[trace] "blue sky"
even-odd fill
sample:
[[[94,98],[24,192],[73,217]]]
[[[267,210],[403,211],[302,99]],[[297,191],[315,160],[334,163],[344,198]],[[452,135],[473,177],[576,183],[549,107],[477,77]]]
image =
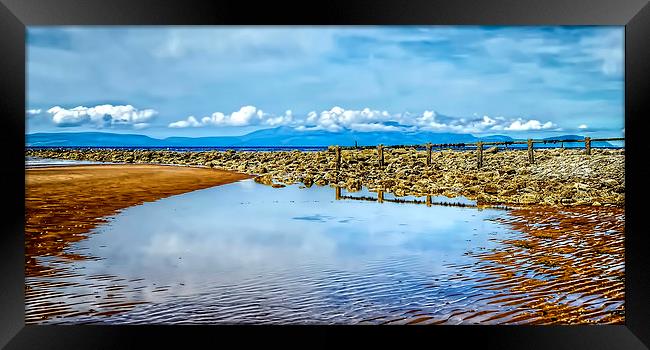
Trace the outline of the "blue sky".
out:
[[[259,129],[281,126],[293,127],[296,131],[315,129],[373,131],[428,130],[482,135],[503,134],[519,137],[541,137],[572,133],[617,137],[624,136],[624,27],[349,26],[298,27],[252,26],[232,27],[136,26],[130,27],[29,27],[27,38],[27,132],[98,131],[147,134],[152,137],[238,135]]]

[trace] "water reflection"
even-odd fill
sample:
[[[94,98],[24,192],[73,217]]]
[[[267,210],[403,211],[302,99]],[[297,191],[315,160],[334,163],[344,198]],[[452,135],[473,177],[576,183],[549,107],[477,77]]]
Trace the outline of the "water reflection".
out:
[[[81,160],[63,159],[37,158],[39,157],[25,157],[25,164],[26,168],[36,168],[45,167],[62,166],[81,165],[104,164],[112,164],[110,163],[94,161]]]
[[[468,207],[477,207],[477,203],[462,196],[451,198],[443,196],[436,196],[428,195],[420,197],[414,196],[409,196],[397,197],[390,193],[385,193],[385,191],[380,189],[377,192],[376,199],[375,197],[362,194],[350,195],[342,195],[343,188],[339,186],[334,186],[335,190],[335,200],[351,200],[374,201],[379,203],[390,202],[395,203],[424,204],[429,207],[433,205]],[[507,207],[499,206],[492,206],[496,209],[504,209]],[[363,191],[367,193],[369,191]],[[419,198],[425,198],[424,200]]]
[[[350,200],[339,188],[321,187],[301,189],[296,185],[278,189],[246,181],[192,192],[129,208],[112,218],[87,239],[76,244],[70,249],[101,258],[94,261],[77,261],[72,263],[79,275],[70,277],[71,284],[57,300],[65,304],[74,296],[77,315],[49,321],[128,323],[353,323],[417,308],[432,314],[449,312],[449,306],[458,301],[458,292],[470,297],[472,289],[449,278],[459,273],[453,266],[474,262],[467,252],[494,247],[492,239],[513,233],[505,225],[489,220],[505,214],[499,210],[399,204],[391,195],[380,193],[382,204],[363,200]],[[113,297],[119,292],[127,302],[145,302],[124,312],[99,317],[86,311],[97,307],[98,299],[105,303],[108,293]],[[97,297],[97,286],[87,276],[116,276],[105,288],[117,286]],[[354,197],[373,197],[366,188]],[[429,204],[441,198],[433,197],[421,202]]]

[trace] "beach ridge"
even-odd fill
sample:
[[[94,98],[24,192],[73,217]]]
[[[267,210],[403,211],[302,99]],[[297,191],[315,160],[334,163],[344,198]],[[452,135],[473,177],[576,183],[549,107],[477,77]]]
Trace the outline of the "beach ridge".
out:
[[[341,187],[351,192],[359,191],[364,186],[373,192],[384,191],[400,196],[443,195],[449,197],[463,196],[484,205],[534,205],[567,206],[600,205],[623,207],[625,202],[625,149],[592,149],[589,156],[581,149],[543,149],[535,151],[535,162],[530,164],[526,150],[486,150],[481,168],[477,169],[475,152],[445,150],[432,153],[431,164],[427,165],[427,152],[408,148],[383,150],[383,166],[379,164],[377,149],[341,150],[341,160],[337,163],[335,153],[330,150],[317,152],[283,151],[266,152],[232,151],[194,151],[95,149],[26,149],[26,156],[49,158],[125,163],[146,163],[194,165],[241,172],[254,176],[259,183],[278,186],[300,183],[307,187],[330,185]]]

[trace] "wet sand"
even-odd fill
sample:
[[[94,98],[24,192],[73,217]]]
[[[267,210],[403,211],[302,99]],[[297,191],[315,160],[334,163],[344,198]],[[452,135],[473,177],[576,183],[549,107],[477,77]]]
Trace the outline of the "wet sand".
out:
[[[562,209],[540,206],[511,210],[508,217],[496,219],[520,233],[514,239],[498,239],[501,249],[467,253],[479,259],[475,264],[454,266],[464,272],[452,278],[469,286],[477,287],[491,294],[451,310],[447,316],[422,315],[418,318],[406,317],[385,323],[450,324],[466,323],[497,324],[569,325],[580,324],[625,324],[624,208],[580,207]]]
[[[91,257],[66,252],[66,248],[72,243],[84,239],[88,232],[121,209],[166,197],[246,179],[251,176],[234,172],[204,168],[172,166],[146,165],[83,165],[26,169],[25,272],[27,277],[50,275],[61,272],[38,264],[36,257],[54,256],[70,260],[87,259]]]

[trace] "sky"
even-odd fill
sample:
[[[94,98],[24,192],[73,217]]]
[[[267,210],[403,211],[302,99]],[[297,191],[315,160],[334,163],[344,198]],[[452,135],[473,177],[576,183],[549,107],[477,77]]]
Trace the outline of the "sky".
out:
[[[142,134],[154,137],[242,135],[255,130],[283,126],[296,130],[361,131],[431,131],[538,138],[570,133],[596,137],[624,137],[624,26],[499,27],[489,26],[214,26],[119,26],[47,27],[29,26],[27,33],[27,88],[26,133],[95,131]]]

